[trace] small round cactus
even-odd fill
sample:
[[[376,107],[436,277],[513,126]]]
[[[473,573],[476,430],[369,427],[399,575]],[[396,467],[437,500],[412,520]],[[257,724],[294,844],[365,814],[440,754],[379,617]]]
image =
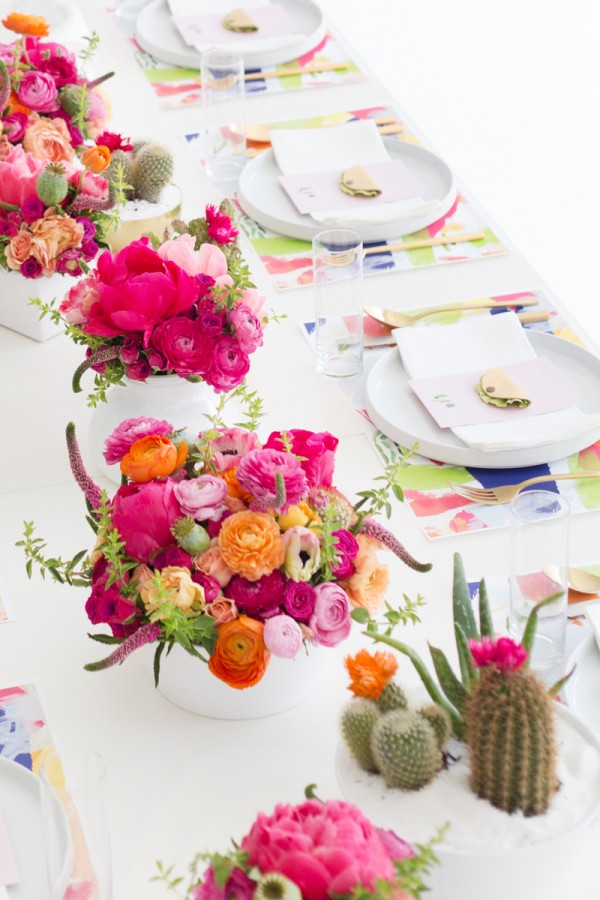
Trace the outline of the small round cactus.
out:
[[[396,787],[406,790],[417,790],[429,783],[441,768],[443,759],[433,727],[416,711],[396,710],[382,716],[373,728],[372,739],[372,749],[375,762],[389,787]]]
[[[172,178],[174,166],[171,152],[163,146],[155,143],[144,143],[134,151],[133,162],[133,167],[131,175],[136,197],[155,204],[159,199],[162,191]]]
[[[440,751],[445,746],[452,732],[452,724],[450,716],[445,709],[437,704],[432,703],[422,707],[417,710],[418,714],[422,716],[433,728],[438,744]]]
[[[406,710],[408,707],[408,701],[402,688],[394,682],[390,682],[384,688],[377,701],[377,706],[382,713],[388,712],[397,709],[402,709]]]
[[[380,716],[376,702],[365,698],[356,698],[349,702],[342,712],[341,726],[344,739],[352,755],[359,766],[366,771],[377,772],[378,768],[375,763],[371,745],[371,738],[373,729]]]

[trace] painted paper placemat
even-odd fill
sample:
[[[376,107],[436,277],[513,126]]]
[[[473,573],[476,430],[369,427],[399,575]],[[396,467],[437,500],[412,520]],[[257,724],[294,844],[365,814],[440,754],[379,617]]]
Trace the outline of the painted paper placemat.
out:
[[[409,235],[399,235],[391,240],[365,243],[364,248],[386,246],[408,241],[420,241],[447,235],[455,241],[458,234],[482,232],[482,239],[404,250],[385,250],[365,256],[362,270],[365,276],[486,258],[507,252],[507,248],[489,218],[460,185],[455,203],[445,215],[427,227]],[[282,290],[312,285],[312,243],[275,233],[245,214],[233,196],[237,211],[237,223],[270,276],[275,287]],[[305,119],[269,123],[268,128],[312,128],[325,127],[363,119],[389,120],[391,129],[399,125],[405,128],[399,133],[389,133],[383,125],[381,133],[391,138],[425,146],[425,142],[403,112],[396,108],[383,106],[347,111]],[[202,152],[200,134],[194,133],[183,136],[189,149],[201,162]],[[253,155],[266,145],[248,141],[249,154]]]
[[[330,71],[310,72],[299,75],[280,77],[258,78],[246,83],[246,95],[284,92],[357,83],[366,80],[366,75],[341,37],[330,32],[309,52],[287,63],[269,68],[278,70],[343,62],[348,64],[345,68]],[[143,50],[136,41],[132,25],[115,14],[113,5],[106,7],[115,24],[131,45],[135,59],[149,83],[162,109],[178,109],[201,104],[199,69],[179,67],[160,60]],[[250,68],[246,74],[259,73],[262,69]]]
[[[55,748],[37,688],[34,683],[0,688],[0,756],[24,766],[35,774],[39,774],[40,766],[44,756]]]
[[[565,459],[546,464],[521,468],[486,469],[449,465],[428,459],[415,453],[406,457],[406,465],[400,474],[398,482],[404,493],[405,500],[423,533],[431,540],[470,532],[507,526],[510,512],[505,504],[496,506],[474,503],[453,492],[448,485],[448,481],[471,486],[489,488],[504,484],[517,483],[528,478],[542,475],[596,471],[600,468],[600,441],[593,445]],[[378,430],[371,422],[365,404],[365,391],[367,379],[373,367],[387,349],[378,347],[365,350],[365,367],[361,376],[353,381],[338,384],[340,390],[359,417],[364,432],[387,464],[398,461],[403,452],[399,445]],[[496,301],[519,298],[539,300],[539,305],[534,309],[548,311],[548,321],[523,325],[528,329],[546,332],[585,346],[584,340],[575,332],[555,298],[551,298],[547,290],[538,289],[491,297]],[[600,479],[590,480],[547,482],[543,488],[556,491],[567,498],[574,514],[600,509]],[[455,322],[467,315],[482,314],[454,311],[426,317],[418,327]],[[313,344],[314,322],[305,322],[304,329]],[[487,314],[504,314],[494,310]]]

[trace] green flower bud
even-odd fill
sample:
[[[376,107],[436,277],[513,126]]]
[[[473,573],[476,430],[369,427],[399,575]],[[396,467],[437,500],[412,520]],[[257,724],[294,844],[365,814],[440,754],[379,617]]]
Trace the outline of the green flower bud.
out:
[[[268,873],[263,876],[254,893],[254,900],[302,900],[302,895],[300,890],[297,885],[284,876],[278,873]]]
[[[171,527],[171,532],[177,541],[178,545],[189,554],[194,555],[205,553],[210,545],[210,538],[205,528],[195,522],[191,516],[186,516],[177,520]]]
[[[68,84],[60,90],[58,99],[61,107],[70,117],[81,111],[86,109],[88,103],[87,98],[87,85]]]
[[[46,167],[40,174],[36,181],[36,192],[39,199],[48,207],[55,206],[61,203],[67,195],[69,187],[64,167],[58,163],[50,163]]]

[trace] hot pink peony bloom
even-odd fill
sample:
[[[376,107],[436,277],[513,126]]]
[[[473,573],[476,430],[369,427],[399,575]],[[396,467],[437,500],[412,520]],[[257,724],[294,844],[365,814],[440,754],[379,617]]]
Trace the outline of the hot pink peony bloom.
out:
[[[525,663],[528,654],[525,648],[508,637],[501,637],[496,640],[484,636],[481,641],[469,639],[468,644],[476,668],[492,667],[501,672],[515,671]]]
[[[208,520],[213,521],[219,521],[228,508],[226,504],[227,488],[223,479],[215,476],[207,475],[202,475],[195,478],[188,479],[178,483],[175,487],[175,494],[180,504],[183,514],[192,517],[199,522]]]
[[[323,900],[336,894],[351,893],[354,888],[360,886],[373,890],[378,880],[393,881],[395,869],[377,831],[355,806],[339,801],[322,802],[309,800],[298,806],[278,805],[271,816],[259,814],[249,833],[241,842],[242,849],[248,852],[250,865],[256,865],[261,873],[277,872],[287,877],[298,886],[304,900]]]
[[[253,496],[254,500],[249,508],[266,511],[272,509],[278,514],[286,512],[290,505],[295,505],[305,497],[308,489],[306,477],[297,458],[288,453],[276,450],[264,449],[250,451],[240,461],[236,474],[239,484]],[[280,475],[283,481],[285,497],[280,503],[277,499],[276,474]]]
[[[143,331],[146,344],[155,326],[187,309],[195,303],[197,290],[194,279],[173,263],[163,260],[149,245],[146,238],[131,243],[116,254],[105,252],[100,255],[97,264],[99,283],[99,300],[91,307],[84,330],[90,334],[112,337],[135,331]]]
[[[164,420],[142,417],[126,419],[106,438],[103,453],[104,457],[108,465],[120,463],[135,441],[149,435],[166,435],[173,432],[173,426]]]
[[[38,177],[48,164],[45,160],[38,159],[25,152],[20,144],[16,144],[5,158],[0,161],[0,201],[21,207],[26,200],[37,197],[35,185]]]
[[[213,345],[213,354],[210,368],[204,378],[217,392],[229,391],[240,385],[250,368],[250,362],[247,354],[242,350],[234,336],[230,335],[224,335],[216,339]]]
[[[87,317],[93,304],[97,302],[99,298],[99,282],[97,274],[94,270],[93,272],[85,278],[79,280],[68,292],[59,307],[59,311],[70,324],[83,324],[87,321]]]
[[[294,658],[302,647],[303,639],[302,632],[297,622],[288,615],[277,615],[266,620],[263,634],[265,645],[270,652],[281,658],[289,659]]]
[[[29,70],[22,75],[17,92],[17,97],[23,105],[36,112],[48,113],[59,109],[57,86],[52,76],[43,72]]]
[[[95,564],[92,577],[92,591],[85,605],[86,612],[92,624],[108,624],[116,637],[125,637],[135,631],[139,625],[141,614],[136,605],[129,600],[121,596],[119,583],[115,582],[107,588],[107,583],[110,573],[110,569],[106,559],[102,556]],[[123,624],[133,616],[133,621],[127,625]]]
[[[217,438],[211,444],[211,450],[214,455],[214,461],[220,471],[224,471],[239,464],[241,458],[251,450],[260,448],[257,434],[238,427],[225,428],[221,427]]]
[[[231,310],[229,316],[230,322],[234,329],[237,340],[241,348],[245,353],[250,354],[263,344],[263,330],[260,322],[247,306],[240,304]]]
[[[196,319],[192,320],[184,316],[177,316],[164,322],[156,328],[151,337],[151,347],[164,357],[167,369],[174,371],[178,376],[185,377],[191,375],[205,375],[212,363],[212,338],[205,330],[200,320]]]
[[[350,605],[347,595],[340,585],[332,582],[325,582],[315,587],[315,605],[313,614],[309,622],[313,635],[314,642],[325,646],[335,647],[350,634],[351,628]]]
[[[301,429],[291,429],[285,433],[291,445],[291,452],[300,457],[304,457],[301,463],[302,467],[306,474],[310,487],[323,486],[331,487],[334,468],[335,451],[340,441],[328,432],[316,433]],[[272,432],[264,446],[283,450],[283,444],[280,432]]]
[[[143,484],[130,484],[119,488],[112,502],[112,522],[125,544],[125,552],[134,559],[150,565],[154,558],[160,551],[175,543],[170,530],[176,520],[181,517],[181,510],[174,493],[174,482],[168,478],[165,482],[150,482]]]

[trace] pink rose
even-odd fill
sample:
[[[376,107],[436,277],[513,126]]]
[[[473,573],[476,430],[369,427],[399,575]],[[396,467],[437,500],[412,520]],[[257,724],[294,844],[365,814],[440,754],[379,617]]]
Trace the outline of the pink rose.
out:
[[[240,302],[246,305],[257,318],[260,317],[266,298],[264,295],[260,294],[258,290],[254,288],[246,288],[241,293],[241,298]]]
[[[287,439],[291,442],[291,452],[302,458],[301,463],[310,487],[331,486],[334,468],[335,451],[339,443],[338,439],[328,432],[316,433],[301,429],[291,429],[286,432]],[[272,432],[264,446],[279,449],[284,447],[280,432]]]
[[[221,427],[217,429],[219,435],[210,443],[214,461],[219,471],[224,471],[238,465],[241,458],[251,450],[260,448],[257,434],[242,428],[235,427],[227,428]]]
[[[178,316],[165,321],[156,328],[151,337],[151,347],[165,358],[167,370],[173,370],[178,376],[185,377],[191,375],[204,375],[209,369],[212,359],[212,338],[205,330],[200,319],[190,319],[184,316]]]
[[[113,500],[111,514],[112,522],[125,544],[125,551],[131,557],[144,563],[151,564],[156,554],[175,542],[170,529],[176,520],[181,517],[181,510],[174,493],[174,482],[169,479],[163,482],[150,482],[143,484],[130,484],[120,487]]]
[[[242,350],[234,336],[230,335],[223,335],[215,340],[213,347],[213,354],[210,368],[205,375],[205,380],[218,392],[229,391],[240,385],[250,368],[249,356]]]
[[[318,644],[331,647],[336,646],[350,634],[351,628],[350,605],[347,595],[340,585],[332,582],[326,582],[315,586],[315,606],[309,624],[314,636],[313,641]]]
[[[116,254],[104,251],[98,259],[99,299],[91,308],[84,329],[87,333],[108,337],[112,337],[135,331],[143,331],[146,344],[155,325],[192,307],[198,294],[194,279],[174,264],[163,260],[149,245],[147,239],[141,239],[130,244]]]
[[[238,612],[234,600],[221,596],[211,603],[207,603],[205,607],[205,612],[215,619],[215,626],[221,625],[238,618]]]
[[[159,420],[152,418],[138,417],[125,420],[117,426],[105,441],[103,455],[108,465],[120,463],[134,442],[149,435],[170,435],[174,430],[173,426],[164,420]]]
[[[237,340],[241,348],[245,353],[250,354],[263,344],[263,330],[260,322],[245,304],[240,304],[231,310],[229,316],[230,322],[234,329]]]
[[[204,554],[194,557],[193,561],[195,569],[208,575],[215,579],[223,589],[232,579],[234,573],[230,570],[224,561],[219,548],[216,544],[208,549]]]
[[[219,521],[223,514],[227,509],[226,502],[227,488],[223,479],[209,475],[200,475],[200,476],[179,482],[175,487],[175,494],[180,504],[183,514],[192,517],[199,522],[208,520],[213,521]]]
[[[59,109],[57,85],[51,75],[39,71],[29,70],[22,75],[17,92],[17,97],[23,105],[36,112],[52,112]]]

